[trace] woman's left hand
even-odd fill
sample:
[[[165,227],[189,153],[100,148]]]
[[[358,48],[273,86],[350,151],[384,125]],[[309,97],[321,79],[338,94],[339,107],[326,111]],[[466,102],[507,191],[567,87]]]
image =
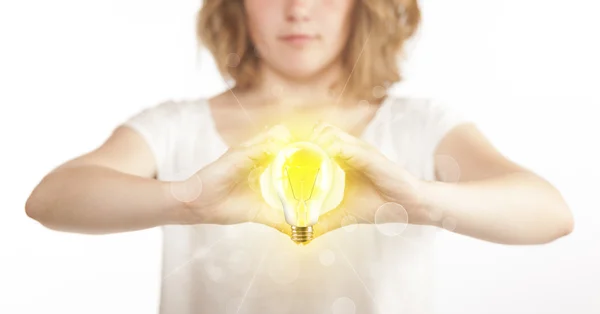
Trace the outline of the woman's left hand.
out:
[[[344,197],[339,206],[321,216],[318,223],[314,227],[316,237],[350,223],[378,223],[395,222],[415,224],[429,224],[429,217],[420,202],[420,188],[422,181],[415,177],[400,166],[387,158],[374,147],[363,141],[330,124],[319,122],[315,127],[311,136],[310,140],[323,148],[342,168],[346,174]],[[386,208],[379,212],[378,208]]]

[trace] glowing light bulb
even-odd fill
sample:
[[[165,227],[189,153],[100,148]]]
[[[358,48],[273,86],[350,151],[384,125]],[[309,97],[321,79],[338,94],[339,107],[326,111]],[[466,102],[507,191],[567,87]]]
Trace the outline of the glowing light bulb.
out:
[[[314,143],[301,141],[288,144],[282,149],[262,174],[260,178],[261,193],[268,204],[277,209],[283,210],[286,222],[291,226],[291,237],[294,242],[305,244],[311,241],[313,237],[313,226],[318,222],[319,216],[338,206],[344,196],[345,173],[337,163],[328,156],[326,152]]]

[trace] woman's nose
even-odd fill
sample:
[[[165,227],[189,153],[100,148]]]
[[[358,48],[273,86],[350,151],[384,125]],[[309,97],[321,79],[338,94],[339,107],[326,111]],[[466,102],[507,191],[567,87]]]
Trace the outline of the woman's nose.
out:
[[[307,21],[310,20],[310,14],[315,0],[288,0],[286,11],[286,16],[288,21],[293,22]]]

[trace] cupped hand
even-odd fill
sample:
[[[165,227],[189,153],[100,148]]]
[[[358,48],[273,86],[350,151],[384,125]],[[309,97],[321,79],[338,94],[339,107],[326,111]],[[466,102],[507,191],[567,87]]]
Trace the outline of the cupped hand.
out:
[[[283,146],[291,140],[290,132],[283,125],[276,125],[234,147],[229,148],[226,153],[197,172],[190,180],[199,180],[202,185],[202,190],[199,196],[186,203],[186,207],[191,213],[196,223],[211,224],[235,224],[247,222],[261,223],[285,232],[283,212],[275,210],[265,202],[260,191],[259,176],[258,176]]]
[[[382,223],[429,224],[430,218],[421,202],[420,193],[422,182],[399,165],[386,157],[374,147],[363,141],[330,124],[319,122],[315,127],[310,139],[324,149],[340,166],[346,173],[344,197],[339,206],[321,216],[318,223],[314,227],[316,237],[349,224],[358,223]]]

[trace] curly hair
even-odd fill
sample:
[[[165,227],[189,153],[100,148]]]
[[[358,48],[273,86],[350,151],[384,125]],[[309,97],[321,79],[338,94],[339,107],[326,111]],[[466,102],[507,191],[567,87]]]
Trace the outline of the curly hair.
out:
[[[403,79],[398,61],[400,57],[404,57],[404,43],[415,34],[421,22],[421,11],[416,0],[357,0],[352,13],[352,23],[348,40],[341,56],[346,76],[343,77],[331,87],[332,91],[342,92],[357,98],[376,102],[376,98],[382,98],[381,92],[373,93],[374,87],[384,91],[391,85]],[[247,30],[245,11],[243,0],[204,0],[196,18],[196,34],[199,46],[205,46],[212,54],[222,77],[235,81],[236,86],[245,89],[255,85],[260,57],[251,40]],[[233,55],[235,66],[231,66]],[[240,21],[233,24],[229,21]]]

